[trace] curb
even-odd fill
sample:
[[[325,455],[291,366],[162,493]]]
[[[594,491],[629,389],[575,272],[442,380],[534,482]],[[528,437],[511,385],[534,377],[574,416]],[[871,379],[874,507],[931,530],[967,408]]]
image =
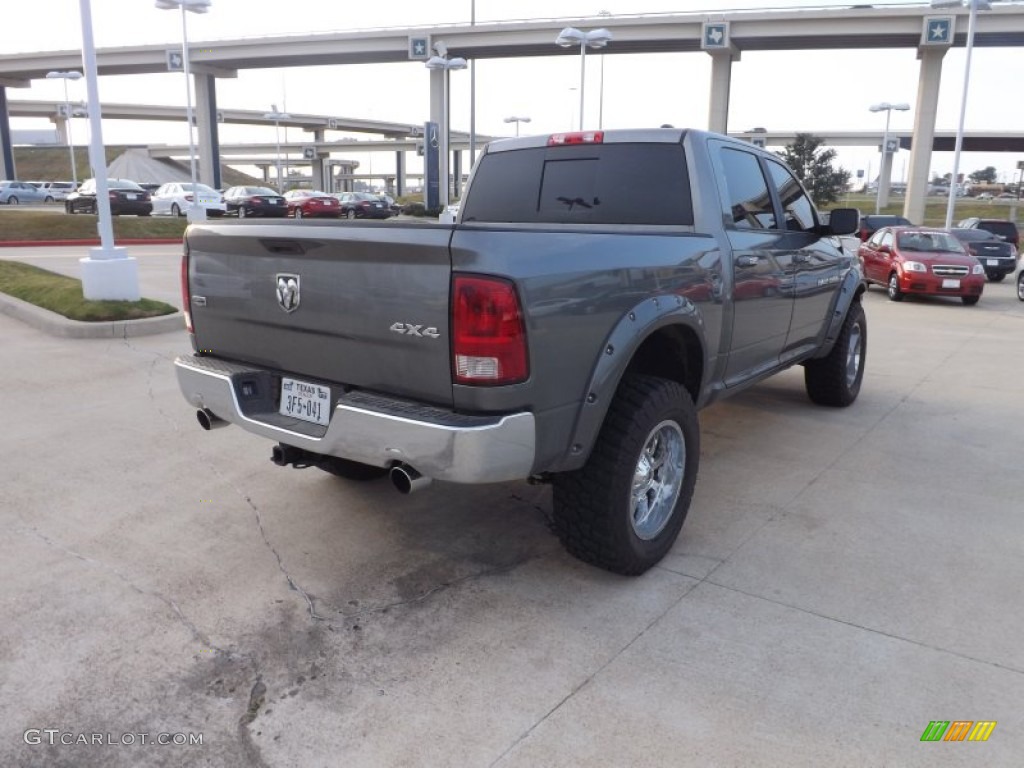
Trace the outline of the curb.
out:
[[[36,240],[26,241],[20,240],[0,241],[0,247],[21,247],[44,246],[56,247],[77,246],[99,246],[102,242],[98,239],[75,239],[73,240],[63,240],[41,241]],[[114,242],[114,246],[180,244],[183,238],[141,239],[119,239]]]
[[[72,320],[6,294],[0,293],[0,314],[6,315],[53,336],[64,338],[86,339],[97,338],[126,338],[159,334],[186,330],[183,315],[180,311],[170,315],[133,320],[88,322]]]

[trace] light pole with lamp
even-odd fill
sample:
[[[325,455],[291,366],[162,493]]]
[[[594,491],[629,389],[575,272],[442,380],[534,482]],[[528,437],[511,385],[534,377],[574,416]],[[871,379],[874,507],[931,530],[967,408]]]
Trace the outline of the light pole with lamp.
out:
[[[516,116],[510,116],[503,119],[505,123],[516,123],[516,137],[519,137],[520,133],[520,123],[527,123],[531,122],[531,118],[527,116],[522,117]]]
[[[611,32],[605,28],[601,28],[585,32],[572,27],[566,27],[559,34],[555,41],[558,46],[565,47],[580,46],[581,59],[580,82],[580,111],[579,130],[583,131],[584,114],[585,70],[585,61],[586,51],[588,47],[596,49],[605,47],[612,38]]]
[[[443,77],[441,124],[439,128],[439,205],[445,212],[450,201],[449,169],[450,153],[449,77],[450,71],[464,69],[468,66],[466,59],[460,57],[448,58],[448,50],[444,42],[439,41],[433,45],[436,54],[428,59],[425,63],[426,69],[442,71]]]
[[[598,129],[603,130],[603,110],[604,94],[605,72],[604,73],[605,61],[603,52],[600,58],[600,74],[599,105]],[[611,12],[604,10],[600,10],[597,15],[606,18],[612,16]]]
[[[883,195],[883,186],[885,190],[885,203],[888,204],[888,198],[889,178],[891,174],[891,154],[888,147],[891,111],[909,111],[910,105],[905,103],[891,104],[887,101],[870,106],[870,111],[875,113],[884,111],[886,115],[886,121],[881,148],[882,156],[879,173],[879,181],[876,193],[876,214],[880,213]]]
[[[89,249],[89,255],[79,260],[82,271],[82,294],[86,300],[117,300],[138,301],[140,297],[136,259],[128,256],[125,246],[115,246],[107,177],[108,171],[102,135],[102,110],[98,87],[98,71],[92,21],[90,0],[79,0],[82,40],[83,70],[86,82],[90,129],[89,160],[95,180],[97,223],[100,246]]]
[[[51,71],[46,74],[46,79],[62,79],[64,84],[65,108],[65,125],[71,165],[72,179],[76,190],[78,186],[77,173],[74,152],[74,148],[72,134],[72,111],[68,93],[68,80],[77,81],[83,77],[82,73],[77,71]]]
[[[278,193],[283,195],[283,186],[280,139],[280,121],[291,119],[291,115],[285,112],[278,112],[276,104],[271,104],[271,111],[262,115],[266,119],[273,120],[275,124],[276,146],[276,165],[277,185]]]
[[[175,10],[180,9],[182,26],[182,56],[183,70],[186,82],[187,114],[192,192],[192,201],[187,210],[187,217],[189,221],[198,221],[205,220],[206,216],[205,209],[198,204],[197,177],[197,163],[193,129],[194,118],[193,113],[188,39],[187,32],[186,12],[201,14],[206,13],[210,7],[213,0],[155,0],[155,5],[158,9],[169,10]]]
[[[991,6],[988,0],[931,0],[931,7],[936,9],[960,7],[965,6],[969,8],[969,19],[966,43],[966,53],[964,77],[958,127],[955,141],[953,166],[945,222],[945,228],[951,228],[953,218],[957,193],[959,186],[959,164],[964,132],[964,127],[969,85],[971,64],[977,14],[978,10],[991,10]]]

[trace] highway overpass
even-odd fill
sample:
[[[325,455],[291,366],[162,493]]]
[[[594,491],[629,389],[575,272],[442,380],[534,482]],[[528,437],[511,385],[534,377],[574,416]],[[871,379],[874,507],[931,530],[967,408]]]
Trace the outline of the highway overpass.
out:
[[[444,40],[450,55],[476,59],[563,55],[578,55],[577,50],[554,47],[553,38],[564,25],[592,26],[597,22],[613,31],[615,44],[605,49],[607,55],[665,52],[704,52],[712,57],[709,129],[726,132],[732,64],[746,51],[917,48],[920,63],[908,191],[905,214],[916,221],[923,217],[942,61],[950,47],[965,45],[967,9],[934,9],[925,3],[919,6],[823,8],[598,17],[384,29],[196,42],[189,47],[196,89],[201,176],[208,183],[219,183],[216,78],[236,76],[238,70],[405,61],[421,67],[433,43]],[[6,91],[44,77],[47,71],[80,67],[80,51],[52,51],[0,56],[0,175],[14,175]],[[167,72],[168,54],[176,49],[175,44],[104,48],[97,53],[99,74],[107,75]],[[976,47],[1021,47],[1024,43],[1024,7],[999,3],[977,17]],[[430,71],[430,120],[441,123],[444,70]],[[891,155],[885,153],[882,162],[883,197],[891,169]],[[442,157],[443,170],[449,159]]]

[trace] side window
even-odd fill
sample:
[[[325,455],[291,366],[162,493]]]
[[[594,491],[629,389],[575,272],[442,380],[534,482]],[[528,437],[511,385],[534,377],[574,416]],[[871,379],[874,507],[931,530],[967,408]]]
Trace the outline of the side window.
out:
[[[881,242],[884,232],[880,231],[876,231],[869,239],[868,244],[873,248],[877,249]]]
[[[720,151],[720,158],[724,176],[723,203],[724,224],[728,227],[739,229],[755,229],[776,228],[776,222],[768,187],[756,156],[744,151],[723,147]]]
[[[785,223],[785,229],[792,231],[810,231],[817,225],[814,207],[802,188],[790,171],[780,163],[769,160],[768,164],[773,183],[777,191],[783,207]]]
[[[894,244],[894,237],[892,232],[886,231],[882,237],[880,244],[892,248]]]

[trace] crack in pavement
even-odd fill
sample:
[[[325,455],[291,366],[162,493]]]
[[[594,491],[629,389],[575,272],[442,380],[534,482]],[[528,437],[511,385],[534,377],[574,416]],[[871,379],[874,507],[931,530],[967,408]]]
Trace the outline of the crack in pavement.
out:
[[[100,560],[90,557],[60,544],[34,528],[24,528],[16,526],[12,529],[18,533],[36,538],[51,548],[111,574],[138,594],[158,600],[170,608],[179,622],[187,628],[195,639],[231,660],[242,660],[251,661],[248,656],[213,644],[208,636],[189,619],[174,600],[159,592],[142,588],[112,565]]]
[[[259,532],[266,547],[274,556],[281,572],[285,577],[290,589],[299,593],[306,602],[310,618],[315,621],[326,621],[330,618],[317,613],[314,603],[315,596],[311,596],[291,575],[285,566],[280,554],[270,541],[263,524],[261,514],[259,509],[249,496],[233,485],[235,490],[251,509],[255,517]]]
[[[632,638],[610,657],[570,691],[518,737],[499,755],[489,764],[489,768],[493,768],[506,758],[517,746],[528,738],[535,730],[573,698],[593,680],[618,659],[640,639],[644,636],[671,611],[692,593],[704,580],[697,581],[690,577],[683,577],[695,582],[685,589],[679,597],[653,618]]]
[[[977,657],[939,646],[927,643],[848,620],[822,613],[790,603],[705,579],[702,582],[722,589],[776,605],[798,611],[805,614],[906,643],[938,652],[951,655],[964,660],[982,664],[1017,674],[1024,675],[1024,670],[996,662]]]

